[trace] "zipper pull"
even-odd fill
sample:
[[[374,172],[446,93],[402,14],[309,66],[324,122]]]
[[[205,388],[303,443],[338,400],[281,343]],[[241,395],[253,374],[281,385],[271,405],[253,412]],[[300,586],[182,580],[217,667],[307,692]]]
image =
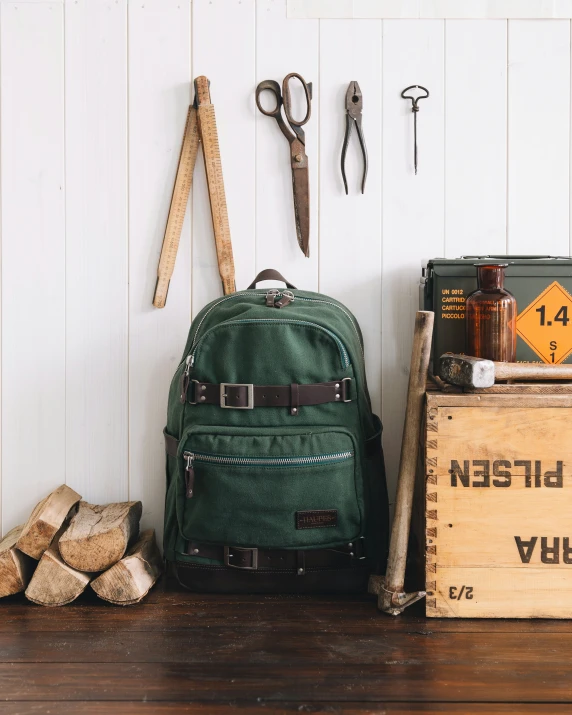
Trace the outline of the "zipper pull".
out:
[[[265,297],[266,299],[266,306],[269,307],[274,307],[276,297],[280,295],[279,291],[276,289],[271,289],[269,290],[268,290]]]
[[[186,494],[186,498],[188,499],[193,497],[194,485],[195,474],[193,465],[194,461],[194,454],[190,452],[184,452],[183,456],[186,462],[185,473]]]
[[[190,372],[193,362],[193,355],[191,354],[186,358],[185,363],[185,369],[181,376],[180,387],[180,400],[182,404],[185,404],[187,397],[187,392],[190,379],[189,378]]]
[[[286,306],[294,301],[295,297],[293,293],[288,290],[283,291],[280,299],[274,303],[274,306],[279,309]]]

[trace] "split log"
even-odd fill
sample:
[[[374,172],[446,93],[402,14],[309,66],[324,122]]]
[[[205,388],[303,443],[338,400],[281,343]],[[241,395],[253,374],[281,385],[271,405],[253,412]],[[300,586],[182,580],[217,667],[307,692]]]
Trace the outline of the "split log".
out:
[[[118,605],[128,605],[137,603],[143,599],[158,579],[162,572],[162,559],[156,543],[154,529],[150,529],[141,533],[139,539],[129,550],[124,558],[94,580],[91,584],[92,588],[100,598]]]
[[[56,538],[50,547],[43,555],[25,592],[26,597],[33,602],[45,606],[62,606],[74,601],[85,589],[94,576],[90,574],[86,574],[69,567],[61,558],[58,552],[57,539]]]
[[[35,563],[31,558],[24,554],[16,548],[16,544],[22,532],[24,525],[20,525],[11,530],[0,542],[0,598],[18,593],[25,590],[31,577]]]
[[[82,501],[68,528],[59,540],[59,551],[64,561],[72,568],[80,571],[91,572],[105,571],[118,562],[124,555],[132,541],[137,537],[142,510],[141,501],[108,504],[104,506],[94,505]]]
[[[38,560],[50,545],[67,518],[71,509],[81,500],[81,496],[68,486],[63,484],[50,494],[36,506],[24,527],[16,545],[19,550],[31,557]]]

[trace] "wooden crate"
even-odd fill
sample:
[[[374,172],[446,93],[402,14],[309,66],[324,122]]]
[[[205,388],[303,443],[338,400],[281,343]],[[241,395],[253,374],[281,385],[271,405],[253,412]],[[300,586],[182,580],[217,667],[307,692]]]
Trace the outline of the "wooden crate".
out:
[[[477,394],[428,393],[425,432],[425,473],[422,480],[425,492],[425,540],[426,614],[431,617],[475,617],[572,618],[572,394],[532,394],[515,391],[497,395],[484,390]]]

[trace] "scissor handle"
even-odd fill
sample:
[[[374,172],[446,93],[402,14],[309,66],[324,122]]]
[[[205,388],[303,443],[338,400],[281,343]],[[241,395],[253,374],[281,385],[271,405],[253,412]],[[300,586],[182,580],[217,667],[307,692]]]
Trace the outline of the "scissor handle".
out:
[[[281,120],[281,109],[283,102],[280,86],[275,80],[266,80],[259,83],[256,89],[255,98],[257,107],[262,114]],[[264,109],[260,102],[260,96],[263,91],[269,91],[273,93],[276,101],[276,105],[274,109],[268,110]]]
[[[306,124],[309,120],[311,116],[312,82],[308,84],[300,74],[296,73],[290,73],[284,78],[282,88],[282,95],[285,115],[288,122],[292,127],[300,127]],[[291,110],[291,97],[289,84],[292,79],[298,79],[304,89],[307,108],[304,118],[300,121],[296,120],[292,115]]]
[[[412,103],[412,107],[413,111],[418,111],[418,101],[425,98],[428,98],[430,95],[429,91],[424,87],[419,85],[413,85],[404,89],[401,94],[401,98],[410,99]],[[406,96],[407,92],[414,89],[418,89],[421,90],[425,93],[417,97],[410,96]]]

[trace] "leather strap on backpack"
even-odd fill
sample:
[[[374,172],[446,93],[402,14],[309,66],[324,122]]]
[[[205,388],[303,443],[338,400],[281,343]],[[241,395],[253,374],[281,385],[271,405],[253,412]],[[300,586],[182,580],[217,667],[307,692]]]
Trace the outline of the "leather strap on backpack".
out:
[[[304,575],[306,568],[344,568],[350,566],[356,560],[364,560],[364,539],[360,538],[343,546],[327,549],[294,550],[278,549],[263,549],[203,544],[191,541],[187,543],[187,554],[223,562],[227,567],[245,570],[289,570],[294,571],[300,576]]]
[[[276,280],[282,282],[286,284],[287,288],[292,289],[296,289],[296,287],[288,281],[277,271],[273,269],[265,269],[260,272],[253,281],[248,287],[248,289],[255,289],[258,282],[268,280]]]
[[[173,457],[177,457],[178,451],[179,440],[167,433],[166,428],[163,432],[164,436],[166,454]]]
[[[283,385],[259,385],[235,383],[223,383],[215,384],[192,380],[191,394],[187,398],[190,404],[196,405],[205,404],[215,404],[226,409],[252,409],[256,407],[290,407],[292,416],[298,414],[299,406],[317,405],[332,402],[351,402],[351,378],[344,378],[340,380],[322,383]]]

